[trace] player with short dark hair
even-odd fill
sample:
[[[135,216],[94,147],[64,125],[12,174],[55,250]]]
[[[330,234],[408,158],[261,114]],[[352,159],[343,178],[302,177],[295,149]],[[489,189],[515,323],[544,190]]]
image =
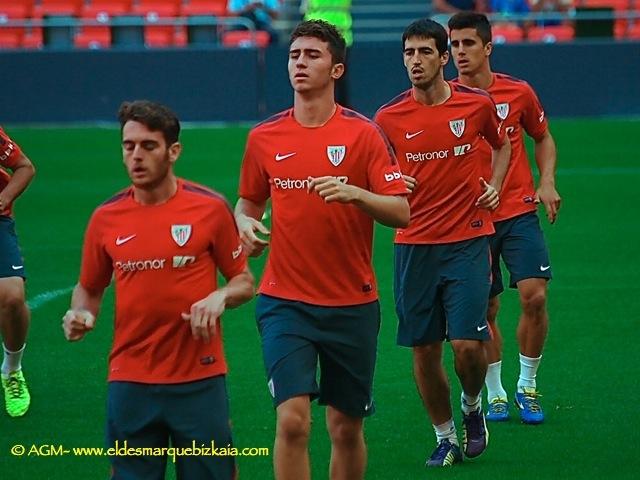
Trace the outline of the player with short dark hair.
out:
[[[489,405],[487,420],[504,421],[509,419],[507,395],[501,380],[502,336],[496,320],[499,308],[499,295],[504,289],[499,258],[503,259],[510,273],[509,287],[518,289],[522,311],[517,330],[520,358],[520,373],[515,395],[515,403],[525,424],[543,423],[544,415],[539,399],[536,377],[548,328],[548,315],[546,306],[547,283],[551,278],[551,266],[547,248],[536,211],[538,203],[544,203],[549,223],[555,223],[561,201],[555,186],[556,146],[549,130],[544,111],[533,89],[523,80],[491,71],[490,56],[492,52],[491,26],[485,14],[463,12],[452,16],[449,22],[452,52],[459,75],[457,82],[464,85],[485,90],[493,97],[504,128],[512,143],[511,162],[503,184],[500,206],[492,215],[496,231],[491,240],[493,263],[493,282],[489,298],[488,320],[493,336],[486,346],[489,364],[486,381]],[[540,174],[539,184],[536,189],[524,143],[523,130],[535,141],[535,158]]]
[[[294,94],[294,106],[258,124],[249,134],[243,161],[236,214],[243,245],[250,255],[260,255],[268,245],[270,252],[260,286],[256,312],[269,388],[277,414],[274,465],[276,479],[310,479],[308,444],[311,420],[310,401],[316,398],[327,407],[326,422],[332,445],[330,472],[332,478],[363,479],[366,465],[363,419],[374,412],[372,387],[380,318],[376,282],[371,264],[373,220],[391,226],[405,226],[409,218],[405,187],[395,158],[377,125],[355,112],[334,103],[334,83],[342,74],[345,42],[334,26],[322,21],[305,21],[293,31],[289,51],[288,71]],[[272,227],[270,232],[261,221],[269,198],[272,206]],[[270,243],[255,234],[270,235]],[[315,382],[319,363],[321,381]]]
[[[454,352],[456,373],[462,385],[463,451],[468,458],[479,456],[486,448],[489,436],[482,413],[481,392],[487,366],[483,343],[489,336],[486,320],[487,301],[490,284],[490,257],[488,236],[494,232],[490,213],[499,203],[498,193],[507,167],[510,148],[490,97],[484,92],[446,82],[442,71],[448,60],[447,34],[443,27],[432,20],[420,19],[408,26],[403,36],[403,58],[412,87],[379,109],[375,118],[390,140],[410,190],[411,220],[408,227],[397,230],[395,240],[395,299],[399,322],[397,343],[413,349],[414,377],[425,408],[435,429],[438,445],[426,463],[430,467],[448,466],[463,460],[452,415],[449,384],[442,362],[444,339],[450,340]],[[484,151],[485,138],[493,152]]]
[[[35,175],[35,168],[29,159],[15,142],[0,127],[0,250],[2,254],[0,258],[0,331],[3,342],[3,360],[1,368],[1,380],[4,393],[6,411],[12,417],[19,417],[26,413],[30,405],[30,394],[22,370],[22,362],[30,320],[30,313],[25,300],[25,288],[26,272],[15,229],[15,224],[12,213],[13,202],[27,187]]]
[[[165,106],[146,101],[135,101],[121,106],[118,116],[121,124],[124,165],[133,185],[106,201],[94,211],[86,231],[79,282],[73,292],[70,309],[63,318],[64,334],[69,341],[78,341],[94,327],[105,289],[114,277],[115,289],[114,339],[109,361],[107,413],[107,447],[114,447],[116,442],[135,448],[189,447],[229,446],[231,442],[226,384],[227,367],[223,350],[220,317],[226,309],[235,307],[253,298],[253,284],[231,209],[223,197],[210,189],[176,177],[172,169],[181,152],[178,117]],[[234,457],[181,456],[176,459],[177,479],[235,479]],[[167,456],[111,456],[113,480],[164,478]],[[224,287],[217,285],[217,271],[228,280]]]

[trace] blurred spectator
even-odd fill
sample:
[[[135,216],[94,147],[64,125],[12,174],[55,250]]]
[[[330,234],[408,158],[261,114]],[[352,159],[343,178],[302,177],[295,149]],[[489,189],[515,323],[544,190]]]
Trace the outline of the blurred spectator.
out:
[[[434,13],[456,13],[460,11],[468,11],[487,12],[487,0],[433,0]]]
[[[528,13],[532,10],[529,5],[528,0],[489,0],[490,10],[491,13],[500,14],[507,16],[511,14],[523,14]]]
[[[547,13],[558,12],[566,12],[573,7],[573,0],[530,0],[531,8],[533,12]],[[543,26],[559,25],[563,22],[559,20],[542,20],[537,22],[538,25]]]
[[[256,30],[260,30],[268,32],[270,36],[270,44],[276,43],[278,39],[278,35],[273,26],[273,20],[279,15],[280,4],[279,0],[229,0],[227,11],[233,16],[244,17],[252,21],[255,25]]]

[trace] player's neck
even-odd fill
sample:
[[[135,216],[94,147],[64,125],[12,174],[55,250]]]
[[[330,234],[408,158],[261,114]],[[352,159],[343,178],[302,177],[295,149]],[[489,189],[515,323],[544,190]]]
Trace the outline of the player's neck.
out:
[[[447,101],[451,96],[451,89],[449,85],[442,77],[437,77],[431,84],[420,87],[413,87],[413,95],[415,100],[419,103],[431,106],[439,105]]]
[[[488,64],[474,72],[469,74],[460,74],[459,79],[460,83],[466,86],[474,88],[478,88],[483,90],[487,90],[491,85],[493,81],[493,75]]]
[[[158,184],[144,188],[133,186],[133,196],[135,201],[143,205],[156,205],[165,203],[175,195],[177,191],[177,179],[173,173],[171,173]]]
[[[320,127],[326,124],[333,116],[337,108],[334,98],[333,91],[328,91],[313,97],[296,93],[294,97],[294,107],[293,112],[295,120],[301,125],[305,127]]]

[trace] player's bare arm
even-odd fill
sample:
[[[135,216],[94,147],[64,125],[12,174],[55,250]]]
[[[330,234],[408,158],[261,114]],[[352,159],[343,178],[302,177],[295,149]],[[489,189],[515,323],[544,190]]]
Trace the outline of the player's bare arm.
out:
[[[326,203],[350,203],[356,205],[381,224],[395,228],[405,228],[409,222],[409,206],[405,196],[380,195],[344,182],[333,176],[324,176],[311,179],[309,183],[309,192],[315,192],[323,198]]]
[[[207,344],[216,333],[217,323],[218,319],[227,308],[234,308],[250,300],[254,295],[254,280],[252,275],[247,269],[245,271],[229,279],[227,284],[222,288],[216,290],[206,297],[192,304],[189,313],[182,313],[182,318],[190,323],[193,338],[197,340],[202,340]]]
[[[499,149],[492,149],[492,176],[489,183],[499,192],[501,191],[502,185],[508,169],[511,156],[511,143],[505,134],[505,142]]]
[[[82,339],[86,333],[94,328],[95,324],[95,319],[98,314],[104,291],[105,290],[91,291],[79,284],[77,284],[73,291],[70,309],[65,314],[62,320],[62,326],[65,337],[68,341],[77,341]]]
[[[4,211],[27,187],[35,175],[35,168],[30,160],[23,153],[12,171],[12,176],[5,188],[0,193],[0,213]]]
[[[254,257],[260,256],[269,244],[268,241],[257,236],[256,232],[267,236],[271,233],[260,220],[265,212],[266,205],[266,201],[259,203],[243,198],[239,198],[235,208],[235,215],[241,241],[247,255]]]
[[[561,203],[561,198],[556,189],[555,184],[555,177],[557,157],[555,142],[548,129],[542,138],[535,141],[535,158],[540,174],[540,179],[535,198],[536,202],[544,204],[549,222],[553,224],[557,218]]]

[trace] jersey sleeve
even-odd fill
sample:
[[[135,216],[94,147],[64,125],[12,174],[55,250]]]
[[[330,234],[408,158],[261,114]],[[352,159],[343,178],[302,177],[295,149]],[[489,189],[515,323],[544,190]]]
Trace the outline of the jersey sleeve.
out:
[[[379,126],[372,123],[366,143],[368,162],[367,176],[370,189],[373,193],[385,195],[404,195],[408,194],[407,188],[402,178],[398,163],[392,148],[388,140]]]
[[[100,227],[99,213],[95,211],[90,220],[85,234],[82,257],[79,283],[86,289],[92,291],[100,291],[105,289],[111,281],[113,270],[112,261],[106,250],[102,238],[105,236]]]
[[[506,140],[504,131],[502,128],[502,122],[497,113],[497,110],[495,104],[492,99],[486,97],[486,101],[483,101],[483,107],[480,116],[481,128],[480,130],[483,136],[494,150],[502,147]]]
[[[270,195],[270,187],[268,175],[262,165],[261,158],[254,131],[251,131],[248,137],[242,164],[240,175],[239,189],[238,193],[240,197],[259,203],[266,201]]]
[[[0,128],[0,165],[7,168],[14,169],[22,155],[22,152],[19,146],[6,134],[2,128]]]
[[[220,272],[228,280],[246,270],[247,266],[247,259],[242,247],[234,217],[229,207],[225,204],[219,207],[214,226],[213,243],[213,254],[214,260]]]
[[[529,136],[536,140],[542,139],[548,128],[548,125],[544,110],[537,96],[530,85],[526,84],[524,89],[525,97],[525,106],[523,110],[522,120],[521,120],[523,127]]]

